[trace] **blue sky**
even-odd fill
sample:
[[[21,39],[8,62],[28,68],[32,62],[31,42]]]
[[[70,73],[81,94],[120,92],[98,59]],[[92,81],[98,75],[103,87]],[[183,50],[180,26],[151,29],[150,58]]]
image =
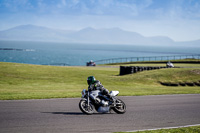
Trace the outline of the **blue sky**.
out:
[[[167,36],[171,38],[176,41],[184,41],[195,40],[200,39],[200,0],[0,0],[0,30],[3,30],[20,25],[28,24],[32,24],[40,26],[45,26],[51,28],[67,30],[78,30],[86,27],[101,28],[109,28],[118,27],[125,30],[137,32],[145,36]]]

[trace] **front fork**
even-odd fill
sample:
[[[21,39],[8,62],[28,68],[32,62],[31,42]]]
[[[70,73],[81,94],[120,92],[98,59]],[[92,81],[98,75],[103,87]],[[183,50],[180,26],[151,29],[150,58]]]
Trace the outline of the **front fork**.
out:
[[[113,102],[113,105],[115,108],[116,104],[116,99],[117,98],[113,97],[111,98]]]

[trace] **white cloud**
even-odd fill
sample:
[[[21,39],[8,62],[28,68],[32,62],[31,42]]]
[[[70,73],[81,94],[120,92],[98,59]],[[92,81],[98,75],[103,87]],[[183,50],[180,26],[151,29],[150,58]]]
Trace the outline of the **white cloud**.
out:
[[[61,0],[62,5],[65,6],[66,6],[66,0]]]

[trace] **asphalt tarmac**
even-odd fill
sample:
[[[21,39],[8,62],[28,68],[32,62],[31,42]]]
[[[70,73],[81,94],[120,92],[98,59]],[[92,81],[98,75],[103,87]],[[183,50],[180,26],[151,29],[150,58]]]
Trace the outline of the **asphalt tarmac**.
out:
[[[0,133],[107,133],[119,131],[127,131],[147,129],[160,128],[182,126],[189,125],[200,124],[200,94],[196,94],[192,95],[170,95],[146,96],[118,97],[126,103],[127,108],[127,112],[124,114],[117,114],[113,112],[106,114],[96,113],[92,115],[86,115],[82,113],[79,109],[78,105],[80,98],[53,99],[37,100],[30,100],[0,101]]]

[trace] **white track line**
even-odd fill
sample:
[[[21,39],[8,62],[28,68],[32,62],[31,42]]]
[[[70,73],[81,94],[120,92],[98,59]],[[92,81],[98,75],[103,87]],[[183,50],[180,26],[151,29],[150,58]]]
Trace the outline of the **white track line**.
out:
[[[173,129],[186,127],[199,126],[200,126],[200,124],[197,124],[193,125],[188,125],[184,126],[170,127],[160,128],[148,129],[138,130],[126,131],[127,132],[132,132],[145,131],[159,130],[162,129]]]

